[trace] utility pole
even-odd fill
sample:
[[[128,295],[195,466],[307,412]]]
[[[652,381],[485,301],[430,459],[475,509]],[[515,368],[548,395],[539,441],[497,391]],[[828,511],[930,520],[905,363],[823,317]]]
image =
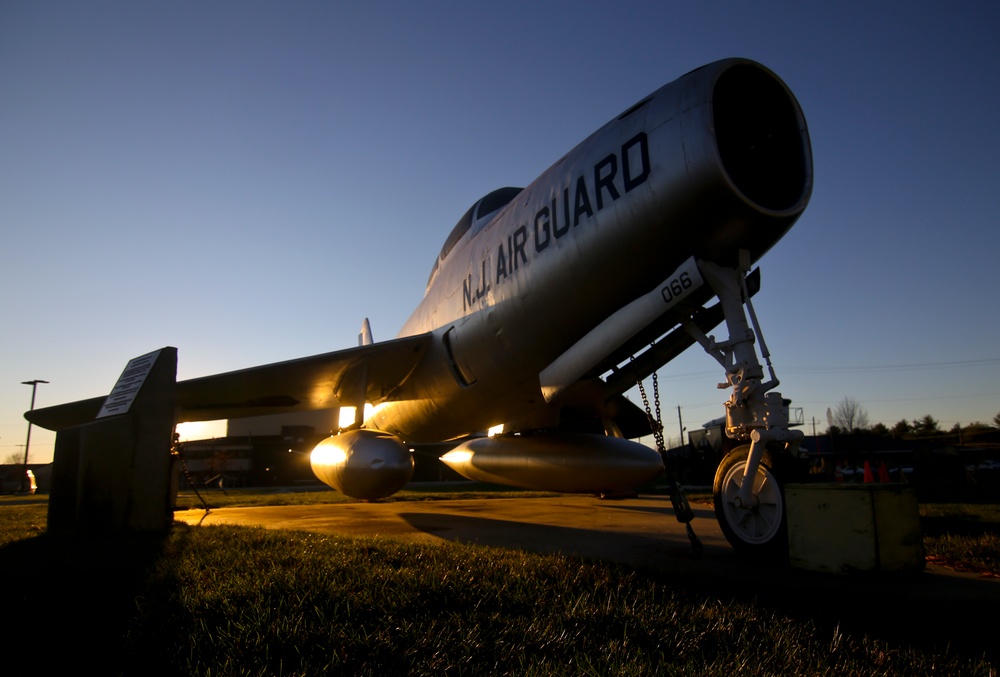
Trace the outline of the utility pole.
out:
[[[21,477],[20,493],[27,492],[26,484],[28,468],[29,452],[31,432],[32,425],[29,419],[28,425],[24,459],[24,468]],[[32,393],[30,411],[34,409],[36,391],[38,384],[46,384],[50,382],[44,380],[37,379],[30,381],[22,382],[23,385],[32,385]]]
[[[680,442],[679,446],[685,446],[684,435],[685,429],[683,426],[681,415],[681,407],[679,404],[677,407],[679,427],[680,431]]]

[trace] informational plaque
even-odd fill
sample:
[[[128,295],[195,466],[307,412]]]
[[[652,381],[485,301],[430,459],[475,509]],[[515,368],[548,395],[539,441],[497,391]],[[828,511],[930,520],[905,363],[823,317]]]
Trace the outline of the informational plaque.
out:
[[[135,398],[161,351],[157,350],[148,354],[131,359],[116,383],[112,391],[105,401],[97,417],[98,419],[110,416],[124,414],[128,412]]]

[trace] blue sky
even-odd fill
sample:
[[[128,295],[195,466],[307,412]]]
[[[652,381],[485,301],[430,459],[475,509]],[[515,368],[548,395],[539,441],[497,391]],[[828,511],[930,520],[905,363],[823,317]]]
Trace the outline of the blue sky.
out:
[[[31,379],[44,379],[36,403],[44,406],[107,393],[130,358],[169,344],[178,347],[181,379],[353,346],[363,317],[370,317],[376,339],[393,337],[421,296],[434,257],[455,221],[478,197],[499,186],[527,184],[593,130],[661,85],[712,59],[743,55],[766,64],[791,86],[806,113],[813,145],[816,190],[803,218],[762,260],[763,288],[755,303],[784,393],[824,430],[826,410],[848,395],[862,403],[874,423],[932,415],[944,425],[991,420],[1000,410],[1000,318],[996,306],[1000,177],[999,5],[988,2],[687,3],[606,2],[301,2],[39,3],[14,1],[0,4],[0,457],[23,451]],[[721,370],[696,347],[660,371],[661,395],[670,437],[678,405],[689,428],[722,414]],[[49,460],[54,434],[33,430],[32,459]]]

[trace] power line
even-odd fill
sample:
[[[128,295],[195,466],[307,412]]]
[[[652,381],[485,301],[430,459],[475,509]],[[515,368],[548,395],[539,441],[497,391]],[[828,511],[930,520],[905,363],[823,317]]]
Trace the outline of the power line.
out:
[[[984,358],[971,360],[877,365],[820,366],[816,367],[777,366],[778,372],[788,374],[823,374],[836,373],[909,371],[929,369],[974,367],[982,367],[1000,365],[1000,358]],[[670,381],[680,381],[706,377],[718,374],[718,370],[680,373],[674,374],[670,373],[668,364],[660,368],[663,372],[660,378]]]
[[[823,367],[784,367],[782,371],[795,374],[861,372],[909,371],[914,370],[946,368],[979,367],[994,365],[1000,365],[1000,358],[989,358],[984,359],[942,362],[934,362],[886,365],[866,365]]]
[[[932,396],[909,398],[894,398],[878,399],[864,398],[864,403],[881,403],[929,401],[959,399],[999,397],[1000,393],[985,393],[983,394],[955,395]],[[811,401],[807,400],[796,400],[796,404],[824,404],[827,400],[815,400]]]

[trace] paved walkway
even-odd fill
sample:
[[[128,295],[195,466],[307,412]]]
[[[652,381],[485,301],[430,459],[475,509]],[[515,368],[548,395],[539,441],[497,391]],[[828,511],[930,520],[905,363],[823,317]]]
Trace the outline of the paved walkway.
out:
[[[587,496],[570,495],[550,498],[511,498],[423,501],[213,509],[206,518],[203,510],[177,511],[175,518],[191,524],[255,524],[271,528],[294,529],[351,536],[378,535],[425,543],[449,541],[518,548],[537,552],[570,554],[590,558],[634,564],[662,561],[666,559],[694,560],[694,554],[683,527],[675,520],[668,497],[646,497],[618,500],[601,500]],[[696,505],[693,528],[705,547],[705,560],[732,554],[731,549],[722,535],[710,506]]]

